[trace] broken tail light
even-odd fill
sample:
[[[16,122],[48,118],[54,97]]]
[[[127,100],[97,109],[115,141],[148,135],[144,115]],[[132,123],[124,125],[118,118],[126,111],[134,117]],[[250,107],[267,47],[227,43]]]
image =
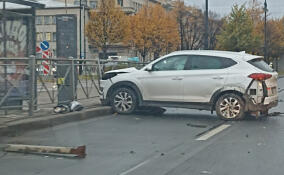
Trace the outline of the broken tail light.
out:
[[[261,81],[271,78],[273,76],[271,74],[259,73],[252,73],[254,74],[250,74],[248,77],[253,79]]]

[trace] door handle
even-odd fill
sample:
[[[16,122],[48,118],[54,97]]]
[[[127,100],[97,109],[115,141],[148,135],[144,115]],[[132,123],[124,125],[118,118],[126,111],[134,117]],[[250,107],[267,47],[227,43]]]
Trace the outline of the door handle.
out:
[[[217,76],[219,77],[214,77],[211,79],[220,80],[224,79],[224,77]]]
[[[172,78],[172,80],[182,80],[184,78],[182,77],[176,77]]]

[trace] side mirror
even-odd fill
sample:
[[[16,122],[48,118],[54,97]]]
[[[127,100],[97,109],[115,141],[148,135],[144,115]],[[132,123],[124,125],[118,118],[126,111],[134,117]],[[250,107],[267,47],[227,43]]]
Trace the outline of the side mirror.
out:
[[[145,68],[146,69],[144,70],[149,72],[153,71],[152,66],[153,65],[150,66]]]

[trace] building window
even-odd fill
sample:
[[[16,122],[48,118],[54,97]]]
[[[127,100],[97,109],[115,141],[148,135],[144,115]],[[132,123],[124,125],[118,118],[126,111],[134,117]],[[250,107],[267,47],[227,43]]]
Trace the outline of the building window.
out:
[[[37,41],[43,41],[43,33],[37,33]]]
[[[51,24],[51,16],[44,16],[44,24],[47,25]]]
[[[45,40],[47,41],[51,41],[51,33],[50,32],[46,32],[45,35]]]
[[[87,6],[87,0],[81,0],[81,5],[83,6]],[[79,6],[80,6],[80,0],[75,0],[74,3],[74,5]]]
[[[55,25],[56,23],[56,16],[52,16],[52,24]]]
[[[123,6],[123,0],[117,0],[117,4],[121,6],[122,8]]]
[[[97,8],[97,1],[90,1],[90,8]]]
[[[82,7],[83,6],[87,6],[87,0],[81,0]]]
[[[75,0],[74,3],[74,5],[79,6],[80,5],[80,1],[79,0]]]
[[[56,32],[53,32],[52,35],[52,41],[54,41],[55,43],[56,39]]]
[[[141,7],[142,9],[142,4],[135,2],[133,2],[133,6],[136,11],[138,11]]]
[[[36,19],[36,25],[42,25],[43,23],[42,16],[37,16]]]

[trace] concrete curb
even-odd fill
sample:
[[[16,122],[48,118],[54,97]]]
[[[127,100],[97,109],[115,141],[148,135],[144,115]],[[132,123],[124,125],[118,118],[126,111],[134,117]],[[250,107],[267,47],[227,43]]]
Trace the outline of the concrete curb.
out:
[[[0,137],[3,136],[16,136],[28,131],[40,129],[62,124],[70,122],[72,122],[89,119],[92,118],[100,117],[106,115],[112,114],[113,112],[111,108],[112,107],[105,106],[101,106],[103,107],[100,107],[89,109],[84,110],[79,112],[75,112],[63,114],[46,116],[45,117],[31,118],[16,121],[9,123],[5,126],[0,126]]]

